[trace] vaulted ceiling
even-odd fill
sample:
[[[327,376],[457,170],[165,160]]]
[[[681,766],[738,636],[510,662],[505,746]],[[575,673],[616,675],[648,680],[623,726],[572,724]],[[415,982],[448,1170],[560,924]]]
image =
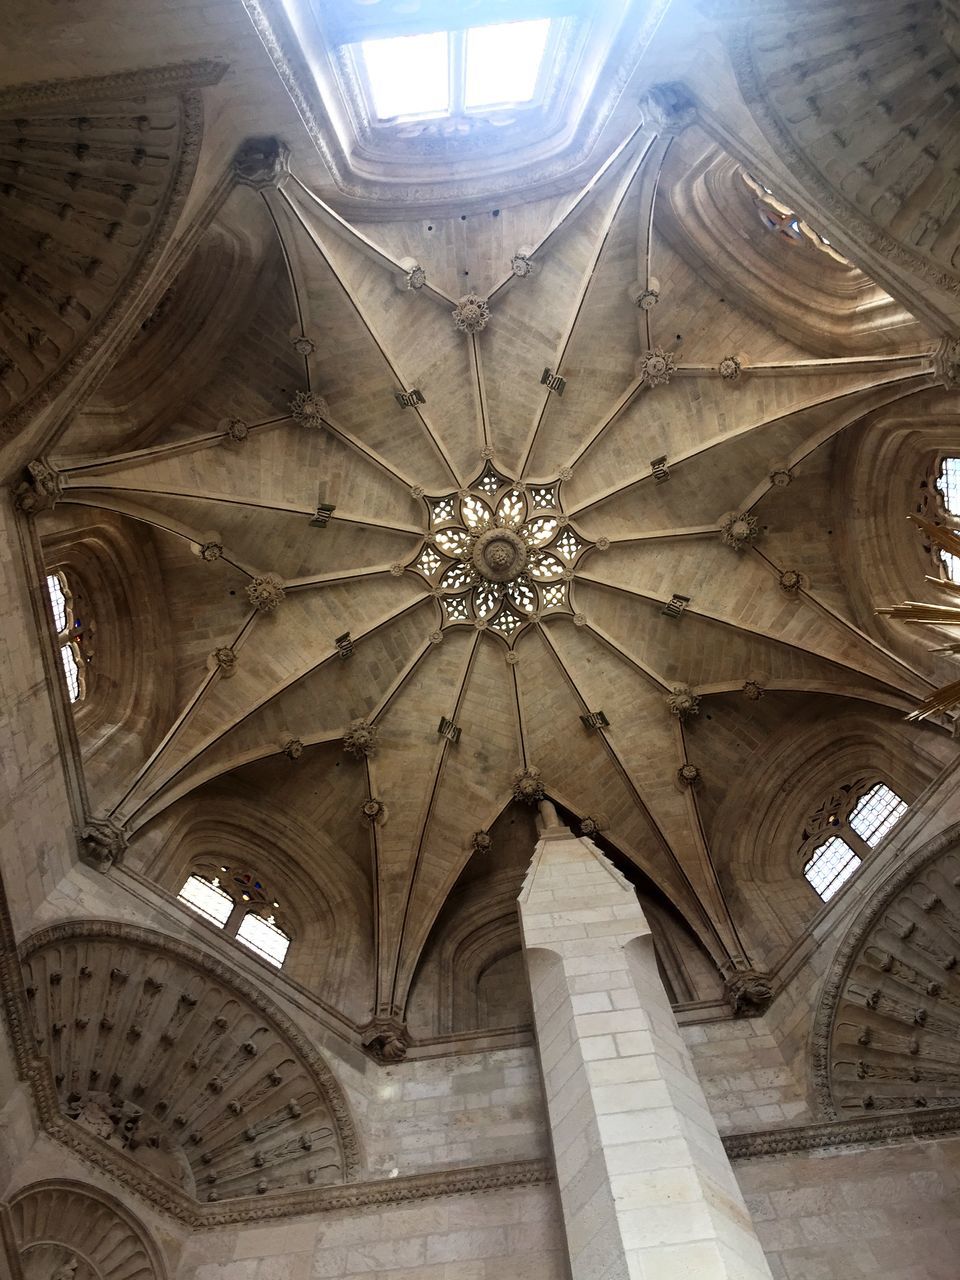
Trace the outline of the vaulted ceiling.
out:
[[[417,216],[332,208],[283,145],[263,138],[243,150],[192,232],[192,253],[96,384],[84,389],[34,475],[43,558],[82,586],[93,637],[87,699],[74,718],[85,811],[125,831],[130,867],[174,892],[191,859],[223,837],[274,876],[312,943],[287,971],[354,1026],[377,1014],[403,1020],[422,964],[453,946],[452,903],[479,900],[484,859],[492,868],[477,928],[492,929],[491,965],[516,944],[491,923],[508,916],[530,823],[515,814],[542,791],[596,830],[676,912],[718,969],[749,968],[767,944],[735,886],[737,813],[795,773],[814,737],[896,744],[915,794],[952,751],[942,725],[904,726],[901,718],[945,678],[943,659],[874,609],[923,581],[923,554],[900,524],[949,406],[937,353],[941,332],[849,261],[764,226],[736,151],[677,89],[651,100],[583,188]],[[76,185],[83,235],[119,201],[108,280],[117,287],[148,252],[168,187],[185,164],[184,107],[166,96],[131,116],[122,99],[91,112],[69,107],[0,136],[32,160],[14,177],[36,196],[18,204],[17,234],[66,272],[76,246],[41,233],[51,214],[35,191],[65,183],[78,146],[110,172]],[[18,282],[32,308],[84,309],[84,323],[50,343],[23,337],[4,383],[12,405],[48,391],[111,298],[100,268],[56,283],[36,259]],[[146,149],[150,188],[114,188]]]

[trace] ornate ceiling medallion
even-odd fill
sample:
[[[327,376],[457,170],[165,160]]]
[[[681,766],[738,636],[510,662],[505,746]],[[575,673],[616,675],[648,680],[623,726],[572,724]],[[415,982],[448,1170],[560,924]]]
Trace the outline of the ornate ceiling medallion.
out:
[[[574,614],[569,595],[578,563],[593,545],[571,527],[560,506],[560,481],[544,484],[518,484],[494,469],[489,460],[478,478],[466,489],[454,494],[424,497],[429,513],[429,529],[420,552],[407,567],[425,578],[439,599],[444,626],[469,625],[495,632],[510,645],[527,624],[547,614]]]

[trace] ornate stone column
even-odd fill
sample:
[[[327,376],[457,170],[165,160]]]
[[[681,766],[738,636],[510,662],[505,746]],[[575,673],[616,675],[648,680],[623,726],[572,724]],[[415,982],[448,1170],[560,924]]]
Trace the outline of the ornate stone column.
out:
[[[658,974],[651,933],[632,888],[587,838],[576,838],[559,821],[551,803],[541,804],[541,836],[518,903],[558,1180],[573,1280],[770,1280],[771,1275]]]

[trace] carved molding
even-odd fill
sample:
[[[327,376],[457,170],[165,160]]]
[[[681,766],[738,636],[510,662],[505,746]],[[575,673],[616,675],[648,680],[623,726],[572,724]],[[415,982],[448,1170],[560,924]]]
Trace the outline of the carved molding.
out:
[[[960,824],[950,827],[918,850],[871,896],[844,939],[825,980],[812,1031],[815,1089],[824,1116],[879,1116],[886,1112],[928,1113],[960,1106],[960,1051],[957,1047],[960,1007]]]
[[[837,1121],[743,1133],[729,1134],[722,1137],[724,1148],[729,1159],[736,1161],[814,1151],[829,1151],[867,1145],[886,1145],[900,1141],[951,1136],[960,1133],[960,1108],[954,1107],[931,1111],[867,1117],[854,1117]]]

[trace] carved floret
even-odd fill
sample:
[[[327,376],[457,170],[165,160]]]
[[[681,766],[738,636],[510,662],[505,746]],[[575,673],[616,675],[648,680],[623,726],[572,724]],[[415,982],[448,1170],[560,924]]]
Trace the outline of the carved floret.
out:
[[[530,766],[514,771],[513,779],[513,796],[515,800],[532,805],[538,803],[544,798],[545,792],[541,772],[538,768]]]
[[[739,551],[756,542],[760,535],[759,519],[747,512],[730,512],[721,521],[720,534],[723,544]]]
[[[452,313],[457,329],[468,334],[474,334],[484,330],[490,318],[490,310],[487,300],[475,294],[468,294],[460,298]]]
[[[342,740],[343,750],[357,759],[363,759],[375,754],[378,735],[378,727],[361,717],[352,721]]]
[[[693,692],[689,686],[685,684],[674,685],[671,691],[666,697],[666,701],[669,712],[682,720],[698,715],[700,708],[701,697]]]
[[[325,419],[329,417],[329,409],[326,401],[316,393],[309,391],[299,391],[293,397],[290,403],[291,416],[300,424],[312,428],[319,428],[323,426]]]
[[[285,597],[285,589],[281,580],[276,575],[268,574],[263,576],[256,576],[247,584],[246,591],[251,604],[261,613],[270,613],[276,610]]]
[[[668,384],[677,369],[676,361],[673,355],[658,347],[642,354],[637,363],[637,375],[640,382],[649,387]]]

